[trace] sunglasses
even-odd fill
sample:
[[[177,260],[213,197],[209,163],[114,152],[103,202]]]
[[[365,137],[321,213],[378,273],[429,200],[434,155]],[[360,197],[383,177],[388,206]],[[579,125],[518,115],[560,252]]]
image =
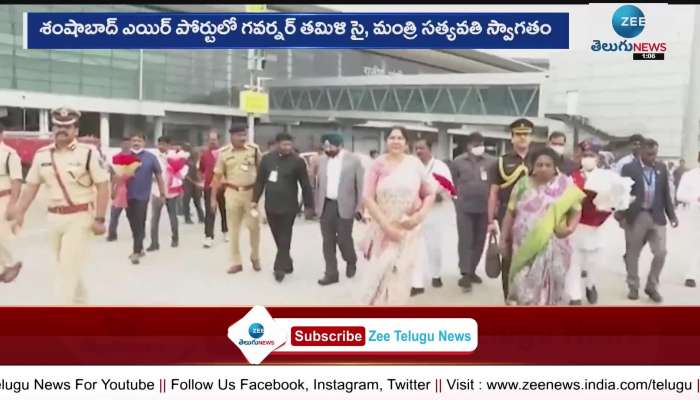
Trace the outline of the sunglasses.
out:
[[[515,131],[514,136],[523,137],[528,137],[530,134],[527,132],[516,132]]]

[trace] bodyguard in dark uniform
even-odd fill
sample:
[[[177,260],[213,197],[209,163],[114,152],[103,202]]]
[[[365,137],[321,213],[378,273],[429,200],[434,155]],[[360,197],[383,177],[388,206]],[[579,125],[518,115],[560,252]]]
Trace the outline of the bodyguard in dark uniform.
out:
[[[532,166],[528,156],[532,134],[534,129],[534,124],[526,119],[518,119],[510,125],[512,149],[511,151],[499,157],[497,161],[490,170],[489,175],[490,188],[488,208],[489,233],[497,230],[497,224],[501,225],[505,215],[508,201],[514,184],[523,176],[528,176]],[[507,297],[511,254],[502,254],[502,281],[504,297]]]
[[[298,186],[301,186],[306,217],[313,215],[313,198],[306,164],[302,158],[293,151],[293,139],[291,135],[285,133],[281,133],[276,136],[278,148],[262,157],[255,185],[252,208],[257,210],[259,198],[265,193],[265,210],[270,228],[277,247],[277,253],[274,264],[274,276],[279,283],[284,279],[285,275],[293,272],[293,261],[290,254],[293,226],[299,208],[298,197]]]

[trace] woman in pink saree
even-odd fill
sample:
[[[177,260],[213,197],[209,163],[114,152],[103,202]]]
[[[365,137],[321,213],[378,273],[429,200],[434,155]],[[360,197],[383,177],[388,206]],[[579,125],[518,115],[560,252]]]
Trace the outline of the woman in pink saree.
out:
[[[418,158],[407,154],[407,137],[403,128],[393,128],[387,139],[387,153],[374,160],[366,174],[364,192],[364,203],[372,219],[367,238],[362,243],[364,257],[370,262],[364,274],[366,285],[362,303],[370,305],[401,305],[407,302],[410,294],[412,273],[415,265],[425,259],[425,247],[421,242],[420,232],[419,228],[435,199],[435,185]]]

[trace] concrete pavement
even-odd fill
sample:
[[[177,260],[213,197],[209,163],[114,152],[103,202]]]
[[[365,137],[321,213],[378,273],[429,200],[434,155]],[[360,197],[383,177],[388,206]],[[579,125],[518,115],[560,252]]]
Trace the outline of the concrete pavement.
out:
[[[89,292],[89,302],[93,305],[195,305],[199,306],[266,305],[355,305],[365,265],[360,261],[357,275],[351,281],[344,277],[344,264],[338,251],[341,279],[339,284],[321,288],[316,282],[324,273],[319,223],[297,219],[294,229],[292,252],[296,271],[281,283],[274,282],[272,272],[275,248],[268,225],[262,227],[262,272],[255,272],[247,262],[242,273],[234,275],[225,274],[229,264],[227,248],[218,230],[214,248],[202,248],[203,225],[180,225],[180,248],[169,248],[169,225],[165,214],[161,219],[161,250],[147,255],[138,266],[131,265],[128,259],[131,248],[131,236],[126,218],[123,214],[119,224],[119,241],[107,243],[104,236],[96,239],[87,248],[90,262],[85,271],[85,282]],[[44,223],[45,204],[40,198],[32,208],[23,233],[12,244],[15,253],[24,263],[24,270],[13,284],[0,284],[0,305],[53,305],[52,276],[54,263],[48,245],[48,232]],[[500,279],[487,279],[483,270],[483,261],[476,271],[484,280],[483,285],[475,285],[472,293],[465,293],[458,287],[457,242],[454,216],[450,215],[445,224],[443,288],[435,289],[427,282],[425,294],[412,298],[411,305],[503,305]],[[681,219],[681,227],[674,231],[669,228],[668,243],[669,254],[659,290],[665,299],[664,305],[700,305],[700,288],[691,289],[683,286],[686,268],[695,257],[698,232],[693,232]],[[626,299],[625,275],[622,260],[624,249],[623,233],[613,220],[605,225],[605,259],[609,262],[602,271],[594,271],[598,285],[600,305],[652,305],[651,301],[642,293],[639,301],[633,302]],[[640,275],[644,284],[651,257],[649,250],[645,248],[640,264]],[[248,260],[247,233],[244,228],[242,243],[243,259]],[[358,241],[366,227],[357,223],[354,237]]]

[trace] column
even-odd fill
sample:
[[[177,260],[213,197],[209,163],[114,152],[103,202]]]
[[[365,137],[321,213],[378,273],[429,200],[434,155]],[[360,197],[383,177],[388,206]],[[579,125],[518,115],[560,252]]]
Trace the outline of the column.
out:
[[[384,153],[386,149],[385,144],[386,146],[386,142],[384,136],[385,136],[385,132],[382,130],[380,130],[379,133],[379,154],[383,154]]]
[[[164,117],[157,116],[156,118],[155,116],[154,139],[154,143],[157,143],[158,139],[162,136],[163,136],[163,119]]]
[[[451,138],[446,129],[440,128],[437,134],[437,141],[433,145],[433,156],[438,159],[443,160],[447,159],[450,160],[451,158]]]
[[[691,44],[691,65],[689,71],[690,77],[688,87],[687,102],[685,110],[685,117],[683,121],[682,139],[681,143],[682,147],[681,155],[686,161],[687,168],[693,168],[697,166],[698,152],[698,136],[700,132],[700,78],[698,70],[700,67],[700,52],[697,47],[700,46],[700,19],[700,7],[694,6],[693,38]]]
[[[224,119],[224,131],[223,133],[225,138],[232,126],[232,117],[228,116],[225,116]]]
[[[50,132],[49,114],[49,110],[47,109],[42,109],[40,110],[39,119],[39,130],[42,134]]]
[[[105,150],[110,147],[110,132],[109,113],[100,113],[100,144],[102,149]]]

